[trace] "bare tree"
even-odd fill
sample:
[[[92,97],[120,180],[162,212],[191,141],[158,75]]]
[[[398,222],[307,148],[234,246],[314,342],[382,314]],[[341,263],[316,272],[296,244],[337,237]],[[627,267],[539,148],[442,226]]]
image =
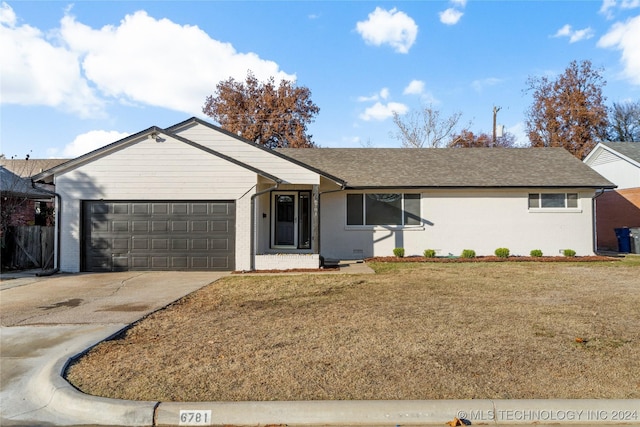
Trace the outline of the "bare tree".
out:
[[[391,135],[400,141],[402,146],[406,148],[433,148],[446,146],[450,136],[459,123],[462,113],[457,112],[446,118],[441,118],[439,110],[436,110],[431,106],[424,107],[419,111],[412,110],[406,116],[402,116],[394,112],[393,121],[397,127],[397,131]]]
[[[608,137],[610,141],[631,142],[640,142],[640,101],[634,102],[614,103],[609,112],[609,133]]]
[[[546,77],[530,77],[527,81],[527,91],[533,92],[533,103],[527,112],[526,124],[530,141],[533,147],[563,147],[582,160],[600,140],[605,139],[607,128],[607,110],[604,104],[605,98],[602,93],[602,88],[606,84],[599,70],[593,68],[590,61],[586,60],[579,63],[573,60],[563,74],[554,79]]]

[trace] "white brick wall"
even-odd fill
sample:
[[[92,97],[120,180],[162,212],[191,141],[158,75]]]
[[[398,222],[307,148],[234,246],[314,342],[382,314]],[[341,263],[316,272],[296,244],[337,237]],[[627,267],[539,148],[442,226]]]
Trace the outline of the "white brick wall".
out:
[[[251,195],[255,192],[249,192],[242,197],[236,200],[236,240],[235,238],[236,252],[235,256],[236,258],[236,270],[251,270],[251,217]]]
[[[317,269],[320,265],[319,254],[268,254],[266,255],[256,255],[255,264],[255,270],[276,270],[299,269]]]

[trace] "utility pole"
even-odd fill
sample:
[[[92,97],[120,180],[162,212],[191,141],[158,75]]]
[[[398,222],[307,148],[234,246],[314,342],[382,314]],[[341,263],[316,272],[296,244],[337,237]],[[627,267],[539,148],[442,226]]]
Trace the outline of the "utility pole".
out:
[[[494,145],[494,147],[497,139],[496,127],[497,127],[496,121],[497,119],[497,114],[501,109],[501,107],[495,106],[493,108],[493,131],[492,140]]]

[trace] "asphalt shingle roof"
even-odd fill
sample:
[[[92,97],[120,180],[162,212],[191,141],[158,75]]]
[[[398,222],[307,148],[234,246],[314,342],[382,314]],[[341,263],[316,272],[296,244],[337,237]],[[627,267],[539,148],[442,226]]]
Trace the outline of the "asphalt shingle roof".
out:
[[[1,166],[15,174],[22,177],[30,177],[68,161],[70,159],[31,159],[27,160],[21,159],[0,159],[0,166]]]
[[[276,151],[313,168],[344,180],[350,188],[397,187],[565,187],[614,188],[613,184],[562,148],[453,148],[449,149],[353,148],[333,148],[305,149],[287,148]]]

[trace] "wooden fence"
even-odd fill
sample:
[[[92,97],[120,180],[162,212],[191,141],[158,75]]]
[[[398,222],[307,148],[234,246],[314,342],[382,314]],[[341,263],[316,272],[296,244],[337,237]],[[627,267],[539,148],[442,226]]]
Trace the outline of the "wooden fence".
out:
[[[55,227],[51,226],[17,226],[9,228],[4,238],[4,247],[2,251],[2,267],[9,269],[29,269],[40,268],[44,270],[54,268],[54,247]]]

